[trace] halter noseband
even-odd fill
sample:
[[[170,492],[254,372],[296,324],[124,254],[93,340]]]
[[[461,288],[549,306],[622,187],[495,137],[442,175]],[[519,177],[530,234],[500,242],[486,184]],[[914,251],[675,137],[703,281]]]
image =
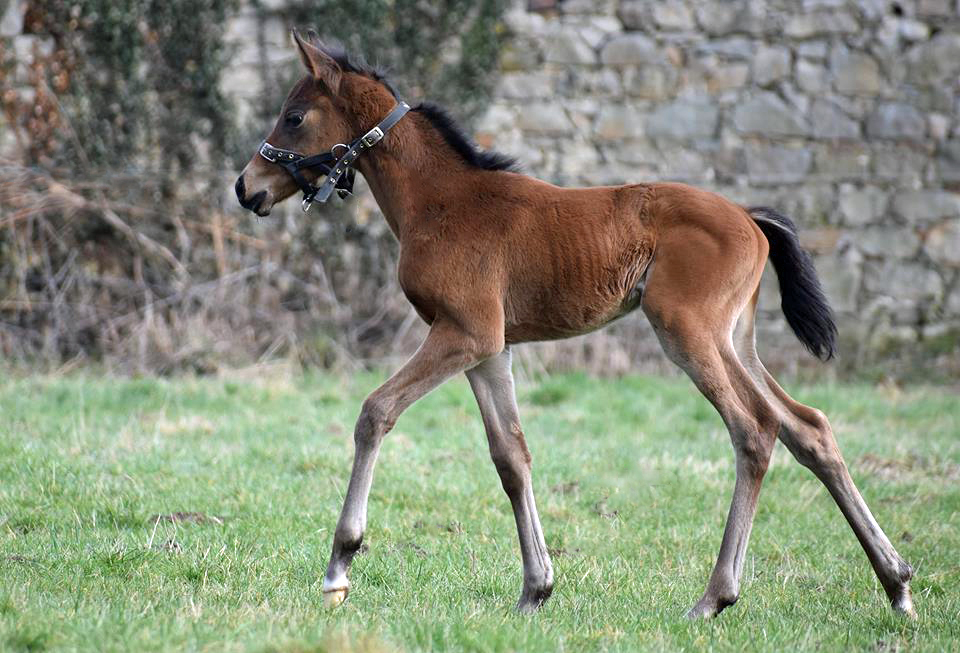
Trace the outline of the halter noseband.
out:
[[[401,100],[381,122],[349,144],[338,143],[332,147],[330,152],[311,156],[307,156],[294,151],[277,148],[264,141],[259,150],[260,156],[272,163],[279,165],[291,176],[303,193],[302,208],[304,212],[309,211],[313,201],[326,202],[335,189],[342,199],[352,193],[356,171],[350,167],[361,154],[381,141],[385,135],[410,109],[409,105]],[[314,186],[301,174],[301,170],[311,170],[318,167],[326,177],[319,186]],[[338,148],[343,148],[346,152],[338,158],[335,154]]]

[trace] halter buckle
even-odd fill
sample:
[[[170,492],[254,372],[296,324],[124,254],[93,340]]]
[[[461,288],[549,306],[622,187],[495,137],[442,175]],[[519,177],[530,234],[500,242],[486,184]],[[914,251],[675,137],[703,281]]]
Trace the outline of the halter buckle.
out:
[[[272,163],[277,163],[277,152],[275,148],[267,142],[265,140],[261,145],[259,153],[263,158]]]
[[[362,141],[366,147],[371,147],[383,139],[384,133],[380,127],[375,126],[362,137]]]
[[[302,211],[305,213],[309,212],[313,202],[313,196],[305,196],[302,201],[301,204]]]

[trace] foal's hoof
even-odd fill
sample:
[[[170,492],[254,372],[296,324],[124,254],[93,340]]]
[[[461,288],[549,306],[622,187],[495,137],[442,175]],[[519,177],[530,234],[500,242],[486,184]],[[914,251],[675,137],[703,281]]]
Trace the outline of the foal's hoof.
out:
[[[328,609],[332,609],[336,608],[344,602],[347,597],[349,590],[348,588],[340,588],[326,591],[323,592],[323,599],[324,607]]]
[[[524,614],[535,614],[552,593],[552,585],[544,587],[534,590],[525,590],[518,602],[516,608],[519,613]]]
[[[686,618],[691,620],[706,619],[712,618],[718,614],[717,610],[712,606],[706,605],[701,601],[686,612]]]
[[[710,619],[718,615],[724,609],[734,604],[737,600],[719,599],[705,594],[686,614],[686,617],[691,620],[702,619]]]
[[[913,605],[911,593],[909,588],[905,588],[896,598],[891,601],[892,608],[897,613],[912,620],[916,620],[918,617]]]

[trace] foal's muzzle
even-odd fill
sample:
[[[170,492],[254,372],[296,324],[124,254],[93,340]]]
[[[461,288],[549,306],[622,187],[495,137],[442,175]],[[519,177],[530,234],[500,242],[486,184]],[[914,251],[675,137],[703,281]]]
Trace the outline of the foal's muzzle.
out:
[[[236,180],[235,189],[239,202],[242,207],[251,211],[261,216],[269,215],[269,208],[265,211],[261,210],[267,195],[267,191],[261,190],[249,198],[245,198],[246,190],[244,181],[242,175]]]

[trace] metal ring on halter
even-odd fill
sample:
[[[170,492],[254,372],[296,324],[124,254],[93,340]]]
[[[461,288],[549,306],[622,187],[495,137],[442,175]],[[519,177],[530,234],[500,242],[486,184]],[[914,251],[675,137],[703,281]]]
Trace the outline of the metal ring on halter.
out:
[[[342,147],[347,151],[351,150],[349,149],[351,148],[347,145],[342,143],[338,143],[331,147],[330,151],[336,158],[336,148],[341,147]]]

